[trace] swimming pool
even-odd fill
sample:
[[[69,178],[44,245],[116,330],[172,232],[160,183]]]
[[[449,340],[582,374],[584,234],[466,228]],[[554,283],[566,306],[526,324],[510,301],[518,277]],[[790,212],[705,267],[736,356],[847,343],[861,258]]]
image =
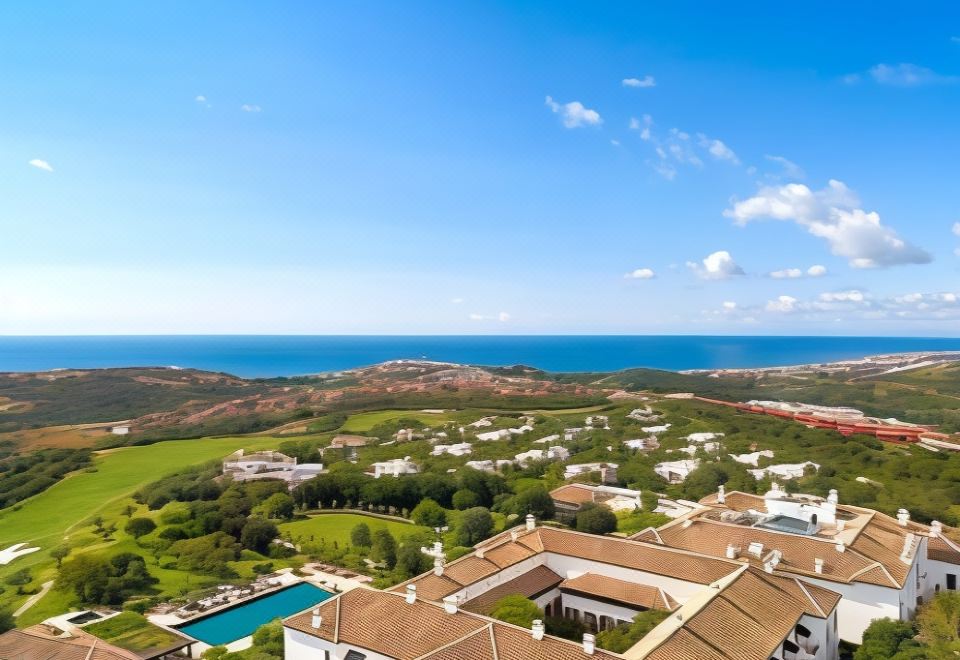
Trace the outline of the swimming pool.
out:
[[[252,634],[258,627],[278,617],[282,618],[304,610],[333,596],[333,594],[308,583],[300,583],[295,585],[210,615],[191,623],[177,627],[179,631],[211,646],[229,643]]]

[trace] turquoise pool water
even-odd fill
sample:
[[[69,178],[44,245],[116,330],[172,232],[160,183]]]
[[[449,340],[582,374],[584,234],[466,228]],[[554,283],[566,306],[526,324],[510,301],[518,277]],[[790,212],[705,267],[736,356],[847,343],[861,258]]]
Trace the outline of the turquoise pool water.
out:
[[[285,617],[304,610],[333,596],[333,594],[308,583],[300,583],[291,587],[208,616],[177,628],[183,633],[210,645],[226,644],[250,635],[260,626],[278,617]]]

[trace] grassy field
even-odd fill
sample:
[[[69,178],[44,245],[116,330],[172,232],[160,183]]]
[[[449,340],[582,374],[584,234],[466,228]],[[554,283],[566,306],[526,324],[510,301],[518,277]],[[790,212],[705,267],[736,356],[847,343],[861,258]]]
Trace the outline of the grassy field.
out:
[[[296,543],[299,538],[305,541],[325,539],[329,544],[335,541],[341,546],[350,544],[350,533],[354,526],[362,522],[367,524],[372,532],[384,528],[388,529],[398,540],[412,535],[431,531],[427,528],[413,524],[381,519],[376,517],[357,514],[320,514],[305,520],[299,520],[279,525],[280,531],[285,534],[289,533]]]
[[[105,621],[94,623],[86,627],[85,631],[90,633],[108,643],[136,653],[159,648],[166,648],[182,641],[180,637],[170,632],[152,624],[143,616],[134,612],[124,612]]]
[[[415,419],[426,425],[444,424],[453,418],[453,413],[425,413],[413,410],[385,410],[351,415],[347,421],[340,430],[346,432],[361,432],[368,431],[378,424],[402,418]]]
[[[99,514],[108,522],[118,521],[122,530],[121,510],[140,487],[187,466],[199,464],[222,457],[239,448],[255,449],[277,447],[278,438],[243,438],[222,438],[163,442],[147,446],[122,448],[99,453],[92,468],[71,475],[44,492],[0,513],[0,548],[23,542],[41,548],[38,552],[25,556],[0,569],[0,581],[19,569],[29,568],[36,584],[55,577],[56,569],[48,551],[57,546],[68,543],[76,552],[125,551],[143,553],[129,537],[119,530],[112,541],[106,542],[91,533],[89,521]],[[20,619],[30,622],[36,620],[44,613],[48,616],[61,613],[70,598],[53,590]],[[160,590],[175,593],[184,587],[203,586],[190,583],[190,575],[182,572],[160,569],[151,557],[148,567],[160,579]],[[0,597],[0,608],[19,606],[27,597],[15,595],[14,589],[8,589]],[[239,572],[244,573],[244,566],[238,566]]]

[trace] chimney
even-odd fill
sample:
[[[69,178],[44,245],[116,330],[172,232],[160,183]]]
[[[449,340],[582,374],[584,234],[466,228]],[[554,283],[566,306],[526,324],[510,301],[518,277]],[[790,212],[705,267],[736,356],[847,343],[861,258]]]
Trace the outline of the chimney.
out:
[[[406,595],[405,599],[408,604],[413,604],[416,600],[416,594],[417,588],[415,584],[411,584],[406,586]]]
[[[930,532],[931,536],[935,538],[940,536],[943,530],[943,526],[941,522],[937,520],[931,522],[930,528]]]
[[[726,558],[731,559],[736,559],[738,556],[738,551],[737,547],[732,544],[728,544],[726,548]]]
[[[443,606],[446,613],[450,614],[454,614],[458,612],[458,602],[456,596],[452,596],[443,597]]]
[[[725,487],[721,484],[718,488],[717,498],[717,502],[721,504],[725,504]]]
[[[531,531],[536,528],[536,524],[534,516],[528,513],[525,519],[526,525],[526,530]]]
[[[485,548],[478,548],[475,553],[476,557],[480,558],[478,559],[483,559],[485,556]]]
[[[839,503],[838,492],[836,489],[830,489],[828,494],[827,501],[835,505]]]
[[[584,633],[583,638],[582,645],[584,653],[588,655],[593,655],[595,650],[595,635],[588,633]]]
[[[512,541],[515,542],[517,541],[519,537],[519,533],[515,529],[510,532]]]
[[[845,545],[843,541],[838,541],[835,546],[836,551],[841,553],[845,552]]]
[[[440,556],[434,557],[434,566],[433,571],[436,576],[442,576],[444,568],[444,559]]]
[[[909,511],[903,508],[899,508],[897,514],[897,518],[898,522],[901,527],[907,527],[910,519],[910,515]]]
[[[824,560],[821,558],[814,558],[814,569],[815,573],[819,574],[823,574],[823,570]]]
[[[319,608],[316,608],[312,610],[311,627],[316,630],[321,627],[322,619]]]
[[[545,632],[545,628],[542,620],[534,620],[532,626],[532,635],[533,639],[538,641],[543,639]]]
[[[845,521],[839,518],[836,522],[836,528],[838,532],[841,532],[845,530]]]

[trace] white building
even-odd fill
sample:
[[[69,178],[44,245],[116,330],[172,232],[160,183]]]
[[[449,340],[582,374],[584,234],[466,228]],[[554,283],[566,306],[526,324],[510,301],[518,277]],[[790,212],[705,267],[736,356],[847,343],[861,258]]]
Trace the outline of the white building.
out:
[[[118,425],[110,428],[111,434],[121,436],[130,434],[130,425]]]
[[[464,466],[477,470],[489,472],[495,472],[506,466],[513,464],[513,461],[502,459],[504,460],[481,460],[467,461]]]
[[[486,442],[491,441],[495,441],[507,439],[511,436],[510,430],[506,429],[498,430],[480,433],[475,436],[477,440]]]
[[[525,424],[521,426],[514,428],[512,427],[507,430],[510,435],[522,435],[529,432],[533,431],[534,427],[528,424]]]
[[[560,441],[560,434],[553,434],[539,439],[534,441],[535,444],[548,444]]]
[[[683,459],[685,460],[662,462],[653,467],[655,472],[670,483],[679,483],[684,481],[691,472],[699,467],[700,463],[700,459]]]
[[[556,460],[563,461],[568,459],[570,455],[569,450],[560,446],[554,446],[546,449],[532,449],[528,451],[520,453],[515,456],[515,462],[522,467],[532,462],[550,460]]]
[[[564,429],[563,436],[565,441],[570,441],[575,439],[581,435],[586,429],[578,427],[576,428],[570,428]]]
[[[665,423],[667,424],[645,427],[640,427],[643,432],[656,435],[662,433],[666,432],[672,425],[669,423]]]
[[[796,464],[783,464],[773,465],[763,468],[747,470],[753,475],[755,479],[759,480],[767,476],[788,480],[802,478],[809,467],[819,471],[819,465],[810,461]]]
[[[600,428],[609,430],[609,420],[608,416],[598,415],[585,417],[585,425],[587,429]]]
[[[388,461],[372,463],[365,473],[376,478],[383,476],[390,476],[397,477],[407,474],[417,474],[420,468],[410,460],[410,456],[402,459],[393,459]]]
[[[694,456],[700,448],[707,453],[715,453],[719,448],[719,444],[714,442],[707,442],[698,447],[697,445],[689,445],[683,448],[676,450],[685,453],[691,456]]]
[[[291,489],[303,482],[315,477],[323,472],[324,468],[323,463],[310,463],[298,464],[297,459],[275,451],[263,451],[247,454],[241,449],[224,459],[222,465],[222,475],[236,481],[246,481],[264,479],[278,479],[286,482]]]
[[[472,444],[464,442],[450,445],[435,445],[433,449],[430,453],[433,456],[438,456],[448,454],[455,456],[460,456],[472,453]]]
[[[728,454],[735,461],[744,464],[758,466],[758,462],[760,457],[773,458],[774,456],[774,452],[770,450],[763,450],[750,453],[735,455],[737,454]]]
[[[565,466],[564,479],[570,479],[578,475],[596,472],[600,474],[600,479],[602,483],[616,483],[618,464],[602,462],[597,463],[575,464]]]
[[[685,438],[688,442],[697,443],[703,443],[723,437],[725,433],[704,432],[690,433]]]
[[[632,439],[626,440],[621,443],[627,447],[627,448],[641,451],[654,448],[660,445],[656,442],[656,438],[650,438]]]

